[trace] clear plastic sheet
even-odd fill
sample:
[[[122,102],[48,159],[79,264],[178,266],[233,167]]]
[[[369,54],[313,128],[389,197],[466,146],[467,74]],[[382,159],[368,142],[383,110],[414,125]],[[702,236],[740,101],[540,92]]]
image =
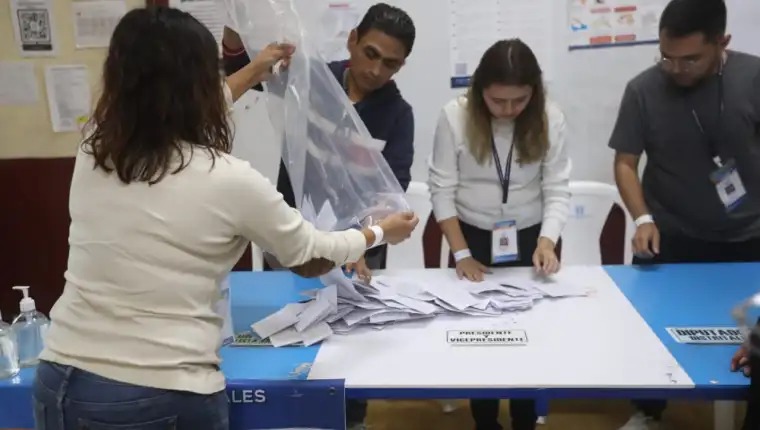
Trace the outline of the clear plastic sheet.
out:
[[[344,91],[320,54],[321,33],[319,29],[320,1],[308,0],[225,0],[230,21],[240,35],[250,58],[271,42],[287,42],[296,45],[296,51],[287,70],[279,71],[265,84],[267,109],[276,135],[283,138],[282,156],[291,180],[298,207],[306,218],[324,230],[341,230],[353,227],[371,225],[391,213],[410,210],[402,189],[381,153],[382,144],[372,138]]]

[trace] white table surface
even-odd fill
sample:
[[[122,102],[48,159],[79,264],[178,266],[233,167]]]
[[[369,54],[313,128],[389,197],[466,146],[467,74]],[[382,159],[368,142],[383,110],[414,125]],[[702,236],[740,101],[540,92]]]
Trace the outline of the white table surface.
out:
[[[532,310],[493,317],[466,317],[440,316],[431,320],[396,324],[381,330],[362,328],[345,335],[334,335],[322,345],[310,371],[309,379],[345,379],[346,387],[372,389],[455,389],[556,388],[579,389],[634,389],[693,388],[694,384],[603,269],[599,267],[571,266],[564,268],[556,277],[591,286],[594,291],[592,296],[539,301]],[[446,331],[463,329],[525,329],[529,340],[528,346],[453,346],[447,343]],[[386,271],[391,275],[435,276],[429,269],[412,271]],[[499,269],[505,273],[531,269]]]

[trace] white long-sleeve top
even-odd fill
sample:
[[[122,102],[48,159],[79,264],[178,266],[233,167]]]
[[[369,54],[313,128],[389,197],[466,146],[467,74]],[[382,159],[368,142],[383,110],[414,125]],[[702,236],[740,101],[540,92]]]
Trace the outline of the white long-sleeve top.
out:
[[[569,213],[571,160],[568,155],[565,140],[566,118],[556,105],[547,101],[546,105],[549,133],[549,148],[544,158],[538,162],[520,165],[516,147],[512,160],[507,207],[502,208],[502,188],[492,156],[481,166],[470,150],[465,131],[467,98],[462,96],[449,102],[442,110],[436,130],[433,151],[429,161],[429,184],[434,214],[439,221],[454,217],[482,229],[491,230],[498,221],[516,220],[518,230],[542,223],[540,234],[556,243],[564,227]],[[491,121],[494,138],[503,169],[513,142],[514,121]]]
[[[94,168],[94,158],[82,151],[77,154],[70,192],[70,247],[64,292],[53,308],[42,359],[73,366],[114,380],[137,385],[207,394],[224,390],[226,381],[219,369],[223,319],[214,308],[220,298],[220,284],[243,253],[249,241],[271,252],[286,266],[294,266],[320,256],[340,264],[357,261],[365,251],[366,239],[360,231],[322,232],[304,220],[298,211],[289,207],[270,182],[246,162],[229,155],[219,155],[212,167],[212,158],[206,151],[196,149],[186,168],[178,173],[168,174],[157,184],[138,183],[122,184],[116,175]],[[188,146],[184,156],[191,157]]]

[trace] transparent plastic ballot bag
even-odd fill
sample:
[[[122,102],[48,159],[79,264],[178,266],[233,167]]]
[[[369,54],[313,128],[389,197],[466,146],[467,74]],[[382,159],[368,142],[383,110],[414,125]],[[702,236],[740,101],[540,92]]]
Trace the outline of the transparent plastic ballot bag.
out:
[[[287,42],[295,45],[296,50],[287,69],[275,67],[275,73],[264,85],[266,91],[265,102],[276,136],[281,137],[283,142],[282,154],[293,188],[297,204],[305,218],[315,223],[321,230],[341,230],[353,227],[372,225],[390,213],[410,210],[402,189],[381,153],[383,143],[372,138],[347,96],[320,53],[320,44],[323,39],[319,23],[327,7],[327,3],[317,0],[225,0],[229,20],[240,36],[250,57],[254,58],[261,49],[273,42]]]

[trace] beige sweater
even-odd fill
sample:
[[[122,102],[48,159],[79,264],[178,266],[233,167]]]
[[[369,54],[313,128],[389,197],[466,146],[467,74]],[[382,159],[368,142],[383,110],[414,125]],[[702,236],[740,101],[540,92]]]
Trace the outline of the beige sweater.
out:
[[[272,184],[246,162],[227,155],[220,156],[213,167],[207,152],[195,150],[189,165],[180,173],[167,176],[157,184],[136,183],[125,185],[114,175],[95,168],[92,157],[80,151],[77,156],[70,194],[70,247],[65,289],[51,312],[52,323],[48,333],[42,359],[73,366],[115,380],[138,385],[208,394],[224,390],[225,380],[219,369],[222,319],[214,310],[220,295],[220,284],[240,257],[250,240],[271,252],[286,266],[298,265],[316,257],[324,257],[340,264],[357,261],[366,249],[365,236],[357,230],[329,233],[318,231],[285,203]]]

